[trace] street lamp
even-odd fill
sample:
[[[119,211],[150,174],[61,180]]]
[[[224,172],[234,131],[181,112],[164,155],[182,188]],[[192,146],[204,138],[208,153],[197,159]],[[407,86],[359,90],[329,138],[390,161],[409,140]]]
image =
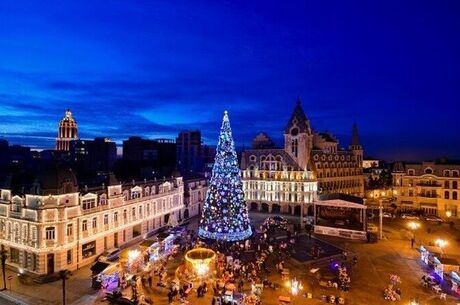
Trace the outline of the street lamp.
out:
[[[435,242],[436,245],[440,248],[441,248],[441,252],[443,253],[444,248],[447,244],[447,241],[442,239],[437,239]]]
[[[413,236],[411,240],[411,246],[413,249],[413,246],[415,242],[415,231],[420,225],[416,222],[410,222],[408,225],[412,232]]]
[[[452,216],[452,212],[449,210],[445,212],[447,218],[451,217]]]

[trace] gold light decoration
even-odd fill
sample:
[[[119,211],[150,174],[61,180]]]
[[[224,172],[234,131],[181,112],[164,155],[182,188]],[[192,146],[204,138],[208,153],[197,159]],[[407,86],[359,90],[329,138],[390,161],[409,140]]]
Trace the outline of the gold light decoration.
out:
[[[208,274],[211,269],[212,265],[216,258],[216,254],[213,250],[205,248],[197,248],[191,250],[186,253],[185,258],[188,264],[190,264],[195,271],[199,277],[203,277]]]

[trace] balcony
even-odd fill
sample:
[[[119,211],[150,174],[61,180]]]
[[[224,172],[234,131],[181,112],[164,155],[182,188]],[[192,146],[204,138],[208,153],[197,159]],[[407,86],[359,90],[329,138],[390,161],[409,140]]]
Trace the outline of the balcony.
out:
[[[437,195],[429,194],[420,194],[418,195],[419,197],[428,198],[436,199],[440,196]]]
[[[102,211],[108,209],[108,205],[101,205],[96,207],[88,209],[82,209],[83,216],[84,215],[92,214],[94,213]]]
[[[415,184],[418,186],[432,188],[437,188],[442,186],[442,185],[436,182],[422,182],[422,181]]]

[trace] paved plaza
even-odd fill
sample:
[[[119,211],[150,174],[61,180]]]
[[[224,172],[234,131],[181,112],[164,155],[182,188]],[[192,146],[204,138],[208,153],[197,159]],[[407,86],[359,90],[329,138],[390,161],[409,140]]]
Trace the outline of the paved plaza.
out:
[[[309,238],[306,233],[302,233],[292,251],[292,259],[286,261],[285,267],[290,270],[290,278],[294,277],[300,280],[304,287],[301,294],[293,298],[285,286],[286,282],[275,269],[276,260],[271,257],[267,260],[268,273],[264,273],[268,280],[278,284],[279,288],[264,288],[261,299],[262,304],[277,305],[279,296],[291,296],[292,305],[325,304],[320,297],[324,295],[342,296],[346,303],[359,305],[370,304],[386,304],[393,303],[384,300],[383,291],[389,285],[389,274],[398,274],[401,278],[401,301],[394,304],[408,304],[412,298],[418,299],[422,305],[450,304],[454,305],[460,302],[453,295],[448,295],[447,300],[440,300],[439,295],[428,289],[421,286],[420,279],[426,268],[419,259],[419,254],[415,249],[411,249],[410,234],[406,228],[406,221],[396,219],[385,222],[385,239],[376,243],[369,243],[322,236]],[[61,304],[61,281],[44,284],[20,284],[15,273],[8,271],[14,277],[10,294],[30,305]],[[104,293],[91,288],[89,265],[73,273],[67,284],[67,304],[109,304],[104,299]],[[441,237],[450,241],[446,250],[447,254],[460,253],[458,243],[455,239],[457,231],[446,224],[440,225],[422,222],[422,226],[416,234],[417,243],[427,244],[432,240]],[[344,292],[332,287],[325,287],[324,283],[336,277],[336,271],[333,267],[334,263],[346,265],[351,279],[351,288],[349,292]],[[168,288],[154,287],[145,289],[146,293],[154,300],[154,304],[168,304]],[[197,298],[195,292],[188,298],[189,304],[212,304],[212,289],[203,298]],[[168,263],[168,277],[173,277],[176,269],[182,261],[182,255]],[[313,259],[310,251],[313,244],[322,249],[321,255],[318,260]],[[253,222],[259,224],[268,214],[252,214]],[[278,231],[272,237],[282,241],[286,236],[283,232]],[[347,250],[348,256],[346,262],[342,258],[342,249]],[[244,291],[249,292],[250,284],[245,282]],[[356,255],[358,259],[357,265],[353,264],[352,259]],[[304,293],[311,293],[312,299],[306,299]],[[196,221],[192,221],[190,226],[193,230],[196,226]],[[1,300],[0,304],[10,304],[13,302]],[[249,259],[253,253],[249,252],[245,254]],[[310,271],[318,269],[314,274]],[[295,217],[290,221],[297,221]]]

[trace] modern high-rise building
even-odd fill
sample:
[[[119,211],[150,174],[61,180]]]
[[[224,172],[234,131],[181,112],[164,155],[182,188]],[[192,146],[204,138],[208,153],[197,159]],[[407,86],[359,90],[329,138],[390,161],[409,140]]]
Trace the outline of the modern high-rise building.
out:
[[[73,117],[71,111],[67,108],[64,118],[59,122],[58,136],[56,140],[56,150],[61,151],[69,151],[70,145],[70,141],[78,139],[77,123]]]
[[[203,170],[204,164],[204,159],[202,143],[201,133],[198,129],[193,131],[181,131],[178,135],[176,139],[177,159],[177,166],[180,171],[185,172],[198,172]]]
[[[93,140],[74,140],[70,142],[70,161],[77,166],[77,169],[83,169],[86,171],[110,171],[117,158],[117,154],[116,143],[111,141],[109,138],[97,137]]]
[[[153,140],[149,139],[144,139],[140,137],[129,137],[128,140],[123,141],[123,161],[129,166],[132,171],[132,175],[139,177],[148,177],[154,173],[159,175],[168,176],[176,169],[176,145],[173,139],[157,139]]]

